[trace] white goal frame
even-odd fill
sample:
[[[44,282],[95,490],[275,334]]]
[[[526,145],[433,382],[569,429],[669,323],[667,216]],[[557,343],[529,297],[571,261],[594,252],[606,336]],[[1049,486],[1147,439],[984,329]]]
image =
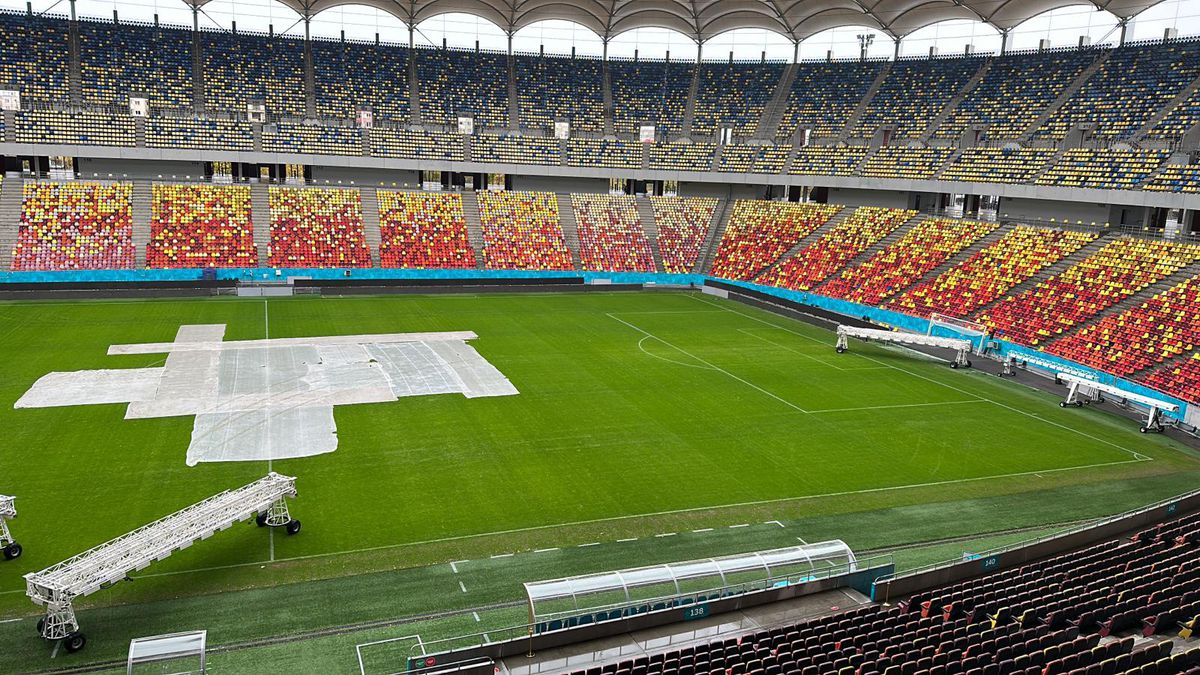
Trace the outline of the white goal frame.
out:
[[[932,312],[929,317],[929,323],[926,334],[932,336],[937,327],[948,329],[971,341],[973,350],[977,354],[983,353],[990,332],[985,324],[937,312]]]

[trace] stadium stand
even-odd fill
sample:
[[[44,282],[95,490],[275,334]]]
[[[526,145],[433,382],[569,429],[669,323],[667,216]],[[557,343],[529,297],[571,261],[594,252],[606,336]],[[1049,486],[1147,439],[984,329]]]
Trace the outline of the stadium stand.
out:
[[[712,274],[726,279],[748,281],[754,279],[768,266],[774,263],[789,250],[822,225],[839,210],[840,206],[822,204],[747,200],[738,200],[735,204],[716,254],[712,267]]]
[[[87,104],[126,106],[131,95],[145,96],[152,110],[164,108],[189,109],[193,107],[191,31],[177,28],[159,28],[137,24],[87,21],[78,22],[82,97]]]
[[[891,71],[849,134],[853,138],[870,138],[880,127],[893,127],[895,139],[915,139],[930,125],[946,105],[983,65],[983,59],[975,57],[930,59],[902,59],[893,64]]]
[[[1109,542],[917,594],[895,606],[871,604],[744,634],[664,649],[571,673],[575,675],[767,674],[923,674],[1014,675],[1099,675],[1105,673],[1128,675],[1191,675],[1200,671],[1200,647],[1191,646],[1173,654],[1174,641],[1139,640],[1136,636],[1116,637],[1115,633],[1133,628],[1145,636],[1177,630],[1176,619],[1185,619],[1200,606],[1193,567],[1198,524],[1187,519],[1157,531],[1147,531],[1131,542]]]
[[[1182,102],[1171,109],[1147,134],[1148,138],[1164,140],[1179,140],[1190,130],[1200,122],[1200,89],[1193,92]]]
[[[917,211],[872,207],[858,207],[852,214],[825,233],[817,240],[759,278],[759,283],[801,291],[811,290],[837,272],[852,260],[917,215]]]
[[[939,179],[957,181],[999,183],[1028,183],[1053,157],[1056,151],[1048,148],[1008,148],[977,147],[966,149],[943,170]]]
[[[913,227],[898,240],[855,267],[846,270],[840,275],[820,287],[820,294],[865,304],[878,305],[917,282],[925,275],[954,255],[964,250],[993,230],[997,224],[962,220],[931,218]]]
[[[790,139],[799,128],[810,129],[812,137],[834,137],[846,124],[849,117],[866,94],[886,63],[882,61],[851,61],[847,62],[811,62],[797,64],[796,71],[785,110],[776,133],[777,138]]]
[[[148,268],[234,268],[256,267],[258,263],[251,219],[251,190],[246,186],[154,184],[152,188],[151,233],[147,249],[146,264]]]
[[[1167,160],[1170,151],[1162,150],[1150,150],[1105,148],[1101,149],[1070,149],[1049,169],[1034,182],[1039,185],[1104,189],[1134,189],[1158,169],[1161,164]]]
[[[899,178],[917,180],[931,179],[952,154],[952,148],[934,147],[916,147],[886,146],[880,148],[867,158],[860,171],[861,176],[876,178]]]
[[[725,128],[730,128],[735,136],[748,136],[755,133],[764,107],[782,77],[784,65],[780,63],[736,63],[705,62],[700,65],[699,78],[692,129],[694,133],[704,136],[710,136]]]
[[[351,120],[355,118],[359,109],[364,106],[371,109],[375,119],[407,123],[411,117],[408,73],[409,55],[407,48],[387,43],[372,44],[314,39],[311,44],[316,112],[323,117]]]
[[[1037,346],[1090,319],[1123,299],[1180,270],[1200,257],[1200,247],[1134,238],[1119,238],[1104,246],[1100,251],[1022,294],[1006,298],[978,318],[998,337],[1025,345]]]
[[[1192,404],[1200,404],[1200,352],[1175,365],[1169,365],[1151,372],[1137,380],[1153,388],[1177,397]]]
[[[524,55],[517,55],[514,59],[516,86],[520,108],[520,128],[553,131],[555,121],[568,121],[572,132],[598,133],[604,130],[603,76],[603,62],[598,59]]]
[[[1200,347],[1200,279],[1194,277],[1152,297],[1140,305],[1120,313],[1107,316],[1075,333],[1049,344],[1045,351],[1120,376],[1127,376]]]
[[[214,119],[195,119],[152,117],[147,119],[145,129],[147,147],[158,148],[179,148],[184,149],[249,151],[253,150],[253,129],[250,123],[241,121]]]
[[[330,189],[275,187],[269,187],[271,217],[269,255],[269,264],[274,267],[315,268],[348,267],[371,267],[371,256],[365,241],[360,192],[355,189]]]
[[[253,101],[263,102],[269,114],[301,116],[305,113],[306,102],[303,60],[303,42],[294,38],[201,30],[200,39],[204,62],[204,84],[205,104],[208,109],[245,113],[247,104]]]
[[[1144,185],[1143,189],[1149,191],[1160,191],[1190,193],[1200,193],[1200,164],[1190,164],[1188,165],[1166,165]]]
[[[1097,54],[1095,50],[1068,49],[1033,53],[1010,54],[994,59],[987,73],[935,132],[935,137],[957,139],[969,126],[986,125],[986,137],[993,139],[1017,139],[1036,119],[1095,59]]]
[[[375,156],[414,159],[424,159],[446,161],[463,161],[463,136],[439,132],[404,130],[389,128],[375,127],[369,131],[370,153]]]
[[[618,59],[610,59],[609,66],[613,100],[621,102],[613,109],[614,129],[617,133],[637,134],[641,125],[646,124],[654,125],[660,138],[681,131],[684,113],[694,72],[694,64],[659,61],[626,61]]]
[[[553,193],[531,192],[492,192],[482,191],[477,193],[484,240],[484,258],[486,269],[571,270],[573,266],[570,252],[566,245],[559,217],[556,197]]]
[[[567,160],[569,165],[581,167],[624,168],[641,168],[644,149],[644,143],[614,139],[579,139],[571,138],[567,145]]]
[[[694,271],[717,205],[715,198],[651,196],[650,200],[658,232],[657,241],[664,273],[690,273]]]
[[[377,194],[381,232],[380,266],[386,268],[447,269],[472,269],[476,267],[476,255],[469,242],[461,195],[456,193],[410,192],[379,190]]]
[[[681,143],[656,143],[649,146],[649,165],[651,169],[682,171],[711,171],[716,149],[716,145],[705,143]]]
[[[792,145],[726,145],[721,148],[720,162],[718,170],[724,172],[759,173],[778,174],[782,172],[792,152]]]
[[[1034,137],[1062,140],[1072,129],[1084,124],[1095,125],[1095,136],[1111,140],[1128,138],[1144,125],[1154,113],[1172,100],[1184,86],[1200,75],[1200,40],[1150,43],[1117,48],[1094,76],[1035,132]]]
[[[11,264],[12,271],[43,271],[129,269],[134,266],[135,254],[132,238],[131,185],[84,182],[26,182],[22,187],[21,217]]]
[[[508,124],[507,55],[480,51],[419,48],[416,52],[417,71],[420,82],[419,88],[422,121],[428,124],[436,124],[455,127],[460,116],[473,116],[475,127],[505,128]]]
[[[634,197],[590,194],[572,194],[571,199],[578,228],[580,257],[583,270],[621,272],[655,272],[656,267],[651,249],[638,214]]]
[[[887,304],[900,311],[925,317],[934,312],[965,318],[997,299],[1018,284],[1030,278],[1043,269],[1069,255],[1096,238],[1093,232],[1017,226],[993,244],[979,251],[962,263],[894,298]]]
[[[262,146],[265,151],[271,151],[304,154],[352,155],[363,155],[362,130],[356,127],[334,126],[288,123],[275,124],[274,130],[264,129],[262,135]]]
[[[790,171],[792,175],[812,175],[851,176],[869,151],[865,146],[807,146],[796,149]]]
[[[6,45],[22,47],[0,50],[0,82],[18,86],[23,99],[42,101],[65,101],[69,95],[68,81],[70,65],[69,30],[67,22],[58,17],[32,15],[22,12],[0,11],[0,39]]]
[[[479,134],[472,137],[471,152],[471,160],[477,162],[492,162],[526,164],[557,165],[561,164],[560,143],[558,139],[509,135],[500,136],[487,134]]]
[[[46,110],[18,111],[14,119],[17,142],[47,144],[99,145],[109,146],[131,147],[136,144],[134,121],[128,116],[85,111],[71,112],[62,112]]]

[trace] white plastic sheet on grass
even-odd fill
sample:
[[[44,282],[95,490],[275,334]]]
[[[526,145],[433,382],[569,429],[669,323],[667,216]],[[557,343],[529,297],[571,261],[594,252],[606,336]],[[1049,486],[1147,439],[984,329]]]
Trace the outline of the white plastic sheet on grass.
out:
[[[518,391],[501,372],[465,342],[478,337],[472,332],[422,333],[272,339],[224,342],[225,325],[181,326],[175,342],[112,346],[108,354],[168,354],[162,367],[121,370],[101,370],[51,373],[39,379],[15,404],[16,409],[127,402],[126,419],[196,416],[186,461],[188,465],[214,461],[247,461],[303,457],[332,452],[338,446],[333,406],[396,401],[402,397],[460,393],[468,398],[515,395]]]

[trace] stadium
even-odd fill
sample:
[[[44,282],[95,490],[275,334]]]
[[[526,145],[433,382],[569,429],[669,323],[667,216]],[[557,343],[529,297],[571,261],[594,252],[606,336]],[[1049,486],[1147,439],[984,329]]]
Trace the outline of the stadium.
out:
[[[1200,0],[0,0],[0,554],[0,673],[313,673],[445,675],[1091,675],[1200,673],[1200,210]]]

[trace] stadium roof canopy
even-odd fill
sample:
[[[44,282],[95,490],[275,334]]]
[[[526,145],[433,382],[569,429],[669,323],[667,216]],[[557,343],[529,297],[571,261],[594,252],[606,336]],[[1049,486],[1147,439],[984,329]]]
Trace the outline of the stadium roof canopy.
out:
[[[750,28],[768,29],[796,41],[832,28],[859,26],[875,28],[897,38],[942,21],[960,19],[981,21],[1002,32],[1046,11],[1068,6],[1091,5],[1125,20],[1156,4],[1160,0],[278,0],[301,15],[311,16],[329,8],[350,4],[371,6],[390,13],[411,26],[444,13],[463,13],[487,19],[510,34],[533,23],[548,20],[568,20],[587,27],[606,40],[631,29],[650,27],[674,29],[702,43],[725,31]],[[211,0],[187,0],[202,6]]]

